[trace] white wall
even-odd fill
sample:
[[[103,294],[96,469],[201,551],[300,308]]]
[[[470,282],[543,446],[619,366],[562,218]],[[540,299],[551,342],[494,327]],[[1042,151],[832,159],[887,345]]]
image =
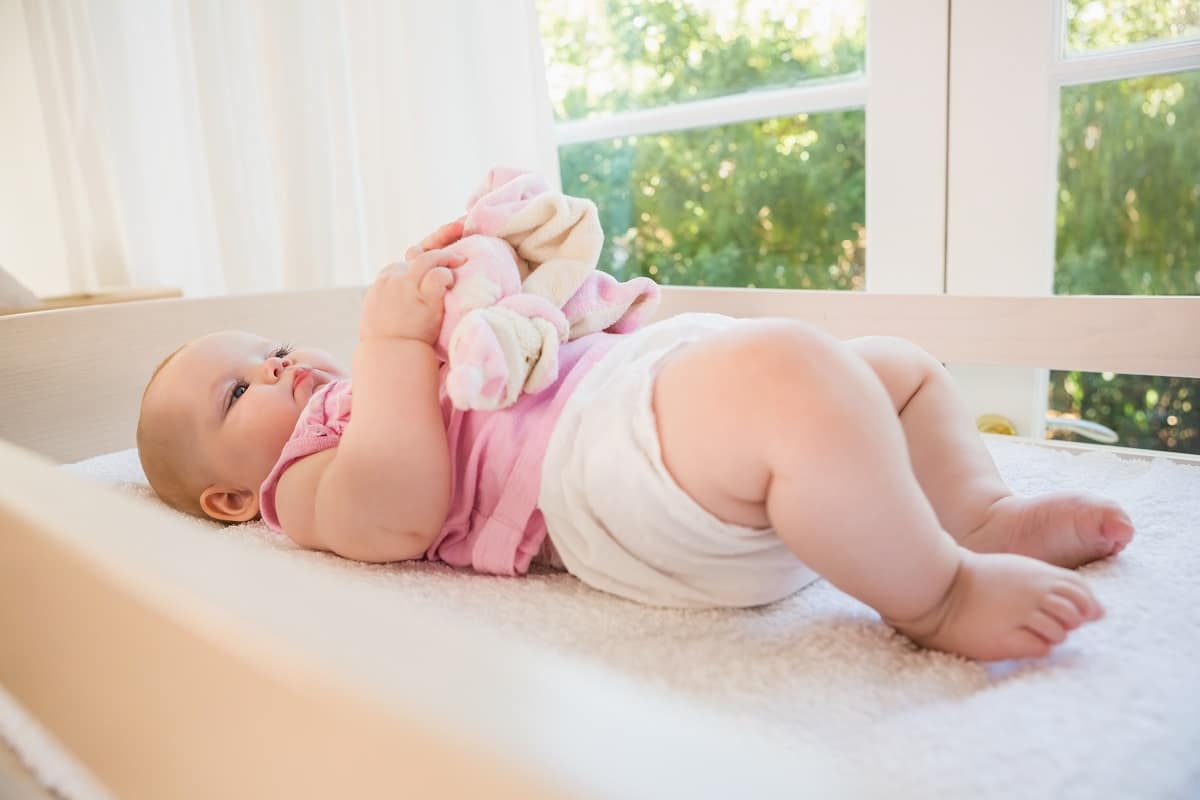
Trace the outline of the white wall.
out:
[[[69,289],[66,248],[61,232],[62,226],[55,193],[42,110],[35,80],[24,11],[20,0],[0,0],[0,109],[4,110],[0,126],[0,265],[40,296],[68,293]]]

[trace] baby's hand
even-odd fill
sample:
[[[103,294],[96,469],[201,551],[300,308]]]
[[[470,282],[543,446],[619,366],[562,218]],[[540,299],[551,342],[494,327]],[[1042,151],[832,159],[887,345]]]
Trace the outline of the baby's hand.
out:
[[[405,254],[405,259],[410,261],[428,250],[445,248],[463,238],[465,216],[441,226],[418,243],[409,248]]]
[[[437,339],[444,313],[443,298],[455,279],[451,270],[466,261],[465,256],[441,250],[430,250],[408,261],[390,264],[382,270],[364,298],[360,329],[360,340],[398,338],[415,339],[432,345]]]

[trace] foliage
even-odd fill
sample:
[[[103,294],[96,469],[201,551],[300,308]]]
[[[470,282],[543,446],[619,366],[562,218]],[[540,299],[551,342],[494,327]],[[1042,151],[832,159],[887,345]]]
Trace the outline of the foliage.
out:
[[[1200,155],[1195,144],[1200,120],[1200,70],[1063,88],[1061,105],[1055,292],[1067,294],[1200,294]]]
[[[565,192],[593,197],[600,208],[607,239],[601,263],[619,276],[648,275],[663,283],[783,288],[862,289],[865,263],[864,186],[865,121],[862,111],[782,118],[653,136],[628,137],[609,143],[564,146],[559,153]]]
[[[1066,41],[1070,51],[1077,52],[1118,47],[1131,43],[1194,36],[1200,33],[1200,6],[1193,0],[1066,0]]]
[[[791,86],[805,80],[862,72],[865,52],[865,0],[696,0],[573,0],[565,11],[563,0],[539,0],[541,34],[549,55],[550,92],[557,119],[567,120],[696,100],[757,89]]]
[[[1117,432],[1119,445],[1200,454],[1200,380],[1182,378],[1073,372],[1051,372],[1050,406],[1064,416],[1072,416],[1104,424]],[[1052,438],[1074,438],[1056,433]]]
[[[866,257],[865,202],[865,117],[862,111],[841,111],[562,146],[560,153],[564,190],[596,199],[608,239],[601,264],[619,276],[650,275],[661,283],[825,289],[862,289]],[[1200,71],[1064,88],[1061,103],[1056,292],[1091,294],[1200,294],[1200,150],[1195,145],[1200,109]],[[558,119],[570,119],[681,102],[862,70],[866,40],[860,5],[838,18],[819,4],[754,0],[718,5],[704,0],[591,0],[590,14],[562,15],[555,0],[542,0],[542,28],[551,63],[552,94]],[[1053,372],[1050,408],[1116,428],[1122,444],[1200,452],[1200,380]],[[1191,28],[1196,16],[1174,0],[1130,4],[1115,0],[1075,0],[1068,9],[1068,37],[1102,46]]]
[[[662,283],[826,289],[862,289],[865,260],[865,118],[862,110],[782,118],[561,147],[560,160],[564,191],[596,199],[608,239],[600,263],[620,276],[649,275]],[[862,69],[865,39],[859,14],[825,21],[825,33],[806,40],[794,34],[813,25],[814,12],[801,3],[741,2],[735,22],[686,2],[655,0],[633,4],[611,0],[588,15],[562,16],[548,2],[542,13],[544,38],[553,48],[553,70],[565,76],[556,101],[556,116],[569,119],[639,107],[651,107],[754,88],[791,85],[803,79]],[[601,91],[585,76],[602,73]]]

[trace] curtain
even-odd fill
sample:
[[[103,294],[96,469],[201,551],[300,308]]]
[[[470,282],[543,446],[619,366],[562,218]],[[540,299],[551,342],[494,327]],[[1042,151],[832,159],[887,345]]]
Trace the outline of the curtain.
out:
[[[463,202],[490,166],[504,164],[536,170],[557,182],[558,166],[533,0],[410,0],[25,0],[24,10],[48,142],[71,286],[76,292],[116,285],[181,287],[188,296],[367,283],[384,263],[401,258],[406,246],[462,212]]]

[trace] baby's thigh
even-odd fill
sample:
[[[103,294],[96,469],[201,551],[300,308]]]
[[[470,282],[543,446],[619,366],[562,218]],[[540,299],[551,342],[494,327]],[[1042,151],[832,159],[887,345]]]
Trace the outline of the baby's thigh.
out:
[[[891,336],[866,336],[847,340],[845,345],[867,364],[883,384],[896,410],[900,412],[922,385],[933,376],[948,378],[942,365],[928,352],[909,340]]]
[[[849,361],[862,362],[836,340],[808,326],[780,321],[748,321],[683,347],[664,363],[654,385],[653,404],[660,447],[665,467],[680,487],[703,507],[723,521],[752,528],[767,527],[765,500],[770,479],[772,450],[820,406],[832,401],[827,390],[832,370],[845,370]]]

